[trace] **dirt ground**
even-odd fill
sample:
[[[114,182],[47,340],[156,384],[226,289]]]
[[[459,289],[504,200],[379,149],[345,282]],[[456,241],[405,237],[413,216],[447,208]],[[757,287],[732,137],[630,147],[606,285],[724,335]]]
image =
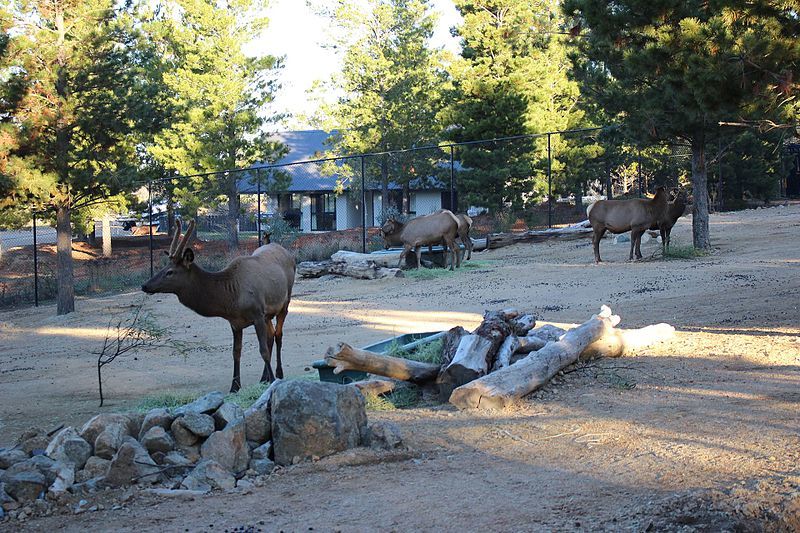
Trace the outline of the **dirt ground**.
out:
[[[652,531],[800,530],[800,205],[717,215],[710,218],[714,253],[707,257],[666,261],[658,257],[635,263],[626,263],[628,246],[602,242],[603,265],[594,265],[588,240],[516,246],[474,254],[481,267],[426,279],[350,280],[301,280],[297,284],[284,339],[284,369],[290,377],[312,373],[309,364],[340,340],[360,346],[400,333],[477,326],[483,310],[514,307],[555,323],[583,322],[606,302],[629,328],[667,321],[678,329],[675,339],[624,359],[598,361],[571,371],[513,409],[497,412],[459,412],[448,405],[369,413],[370,419],[394,420],[401,428],[410,451],[393,457],[352,454],[279,470],[261,487],[185,501],[165,501],[143,496],[132,497],[120,509],[29,520],[24,526],[32,531],[106,529],[119,531],[328,530]],[[29,426],[53,428],[62,423],[78,425],[98,411],[94,360],[110,317],[128,312],[141,293],[78,301],[76,313],[57,318],[52,307],[0,313],[0,443],[8,443]],[[141,398],[165,391],[227,390],[231,381],[230,331],[224,320],[200,318],[169,296],[150,296],[148,305],[175,338],[203,342],[214,349],[184,358],[151,352],[117,362],[106,370],[107,412],[133,408]],[[262,369],[253,332],[248,331],[242,365],[244,385],[257,381]],[[691,243],[691,216],[681,219],[673,232],[673,244]],[[660,249],[656,243],[643,245],[646,258]]]

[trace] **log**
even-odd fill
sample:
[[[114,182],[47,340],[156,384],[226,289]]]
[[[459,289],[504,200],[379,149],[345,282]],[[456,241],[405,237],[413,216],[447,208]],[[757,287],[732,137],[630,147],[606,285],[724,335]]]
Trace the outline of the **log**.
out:
[[[518,338],[518,343],[514,353],[529,353],[532,351],[538,350],[544,347],[549,341],[546,340],[532,334],[527,336]]]
[[[329,348],[325,357],[325,363],[334,368],[334,373],[338,374],[345,370],[354,370],[414,383],[422,383],[436,379],[441,366],[432,364],[413,361],[401,358],[380,355],[353,347],[345,343],[340,343],[336,349]]]
[[[353,383],[352,385],[359,389],[360,392],[365,396],[369,394],[377,396],[391,392],[397,388],[399,384],[398,381],[381,379],[370,379],[372,380],[358,381]]]
[[[498,350],[495,362],[492,368],[493,372],[510,365],[512,355],[517,352],[520,345],[520,338],[513,334],[508,336]]]
[[[339,250],[331,256],[331,260],[335,262],[346,263],[354,263],[370,261],[381,267],[392,268],[396,268],[402,251],[392,252],[373,253],[367,254],[343,250]]]
[[[330,261],[304,261],[296,264],[296,272],[299,277],[304,278],[313,278],[320,277],[329,273],[329,269],[332,262]]]
[[[546,324],[528,332],[529,336],[537,337],[545,341],[557,341],[566,333],[565,329],[550,324]]]
[[[443,339],[442,356],[441,360],[442,366],[447,366],[452,360],[462,337],[463,337],[469,334],[462,326],[457,326],[447,332]]]
[[[515,335],[522,337],[527,335],[529,331],[535,327],[536,321],[536,316],[529,314],[525,314],[516,318],[513,322],[512,326],[513,326]]]
[[[551,342],[537,352],[511,365],[456,388],[451,395],[449,401],[458,408],[491,409],[503,408],[540,387],[548,381],[561,369],[576,362],[583,351],[590,345],[619,323],[619,317],[611,314],[611,310],[604,305],[600,313],[581,325],[568,331],[559,341]]]
[[[389,277],[403,277],[404,275],[400,269],[394,268],[387,268],[381,267],[370,261],[354,261],[348,262],[326,261],[306,261],[297,264],[296,270],[298,277],[309,278],[320,277],[324,275],[332,274],[362,279],[379,279]]]
[[[472,334],[462,337],[455,354],[449,364],[444,366],[437,379],[440,399],[445,402],[455,388],[487,374],[492,367],[498,350],[504,341],[513,331],[508,322],[519,316],[518,310],[510,309],[485,313],[483,322],[479,326]]]
[[[638,329],[615,329],[608,331],[602,337],[591,344],[581,353],[580,360],[602,357],[618,357],[629,354],[635,351],[653,344],[671,339],[676,331],[674,327],[665,323],[661,323]]]

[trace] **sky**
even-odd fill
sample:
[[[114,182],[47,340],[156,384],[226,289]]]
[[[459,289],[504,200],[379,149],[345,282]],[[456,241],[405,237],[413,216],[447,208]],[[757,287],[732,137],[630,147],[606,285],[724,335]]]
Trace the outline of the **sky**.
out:
[[[279,76],[281,87],[273,104],[273,110],[292,114],[276,129],[283,130],[309,129],[313,127],[301,117],[313,113],[316,105],[307,93],[316,79],[327,81],[339,67],[340,60],[333,50],[323,48],[320,43],[324,41],[329,22],[313,13],[305,0],[271,0],[268,10],[269,24],[261,38],[250,44],[248,51],[255,55],[271,54],[277,56],[285,56],[284,66]],[[432,4],[439,17],[432,44],[458,53],[459,48],[457,40],[450,35],[449,28],[458,24],[460,17],[451,0],[433,0]]]

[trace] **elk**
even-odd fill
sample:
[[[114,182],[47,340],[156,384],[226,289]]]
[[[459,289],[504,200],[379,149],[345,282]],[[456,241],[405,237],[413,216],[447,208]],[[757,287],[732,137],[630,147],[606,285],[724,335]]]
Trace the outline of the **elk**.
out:
[[[668,202],[667,213],[666,218],[658,223],[651,226],[650,230],[660,230],[662,245],[662,252],[665,253],[669,248],[671,230],[679,218],[684,214],[686,206],[686,195],[683,190],[679,189],[675,193],[674,198]]]
[[[177,220],[174,234],[168,254],[170,262],[142,286],[144,293],[173,293],[182,304],[202,316],[224,318],[229,322],[233,336],[233,377],[230,392],[236,392],[241,388],[240,365],[243,331],[246,327],[254,326],[258,340],[260,353],[265,365],[260,381],[274,381],[276,377],[283,378],[281,355],[283,328],[291,297],[295,274],[295,261],[291,254],[279,244],[267,244],[256,249],[251,256],[236,257],[220,272],[208,272],[194,263],[195,253],[187,245],[195,229],[195,222],[191,221],[184,236],[181,239],[181,223]],[[276,370],[274,375],[271,366],[273,339],[277,349],[276,358]],[[277,322],[273,329],[272,319]]]
[[[654,225],[658,225],[667,218],[668,195],[664,187],[659,187],[654,197],[650,199],[600,200],[590,205],[587,209],[587,214],[593,230],[593,247],[596,263],[600,263],[599,243],[606,231],[617,234],[631,231],[631,244],[629,260],[633,260],[634,252],[638,260],[642,258],[640,247],[642,234]]]
[[[473,244],[469,235],[473,222],[472,218],[465,214],[454,214],[458,221],[458,236],[460,241],[464,244],[465,250],[465,260],[471,259]],[[395,246],[402,246],[403,244],[400,238],[400,234],[404,225],[400,222],[392,219],[395,224],[391,233],[382,232],[384,240],[385,249]],[[439,209],[433,213],[450,212],[449,210]],[[432,245],[429,245],[429,252],[432,252]],[[446,246],[444,239],[440,244]]]
[[[414,249],[417,261],[417,268],[420,268],[421,252],[421,246],[427,246],[438,245],[444,242],[446,247],[450,249],[450,270],[454,270],[454,266],[460,266],[460,257],[458,248],[455,243],[455,239],[458,235],[458,218],[451,212],[447,210],[441,210],[430,214],[415,218],[404,224],[392,218],[386,221],[381,229],[381,233],[386,243],[403,243],[404,249],[400,256],[398,266],[400,266],[408,252]]]

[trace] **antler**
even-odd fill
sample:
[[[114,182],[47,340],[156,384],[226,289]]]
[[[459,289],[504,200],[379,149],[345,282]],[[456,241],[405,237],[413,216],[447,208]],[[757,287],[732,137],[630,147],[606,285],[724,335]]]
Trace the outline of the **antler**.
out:
[[[180,237],[181,231],[181,224],[180,220],[175,220],[175,229],[173,237],[170,246],[168,254],[169,257],[173,257],[178,242]]]
[[[181,257],[185,248],[187,244],[191,238],[195,229],[195,220],[190,221],[190,222],[186,232],[178,244],[176,248],[171,256],[177,258]]]

